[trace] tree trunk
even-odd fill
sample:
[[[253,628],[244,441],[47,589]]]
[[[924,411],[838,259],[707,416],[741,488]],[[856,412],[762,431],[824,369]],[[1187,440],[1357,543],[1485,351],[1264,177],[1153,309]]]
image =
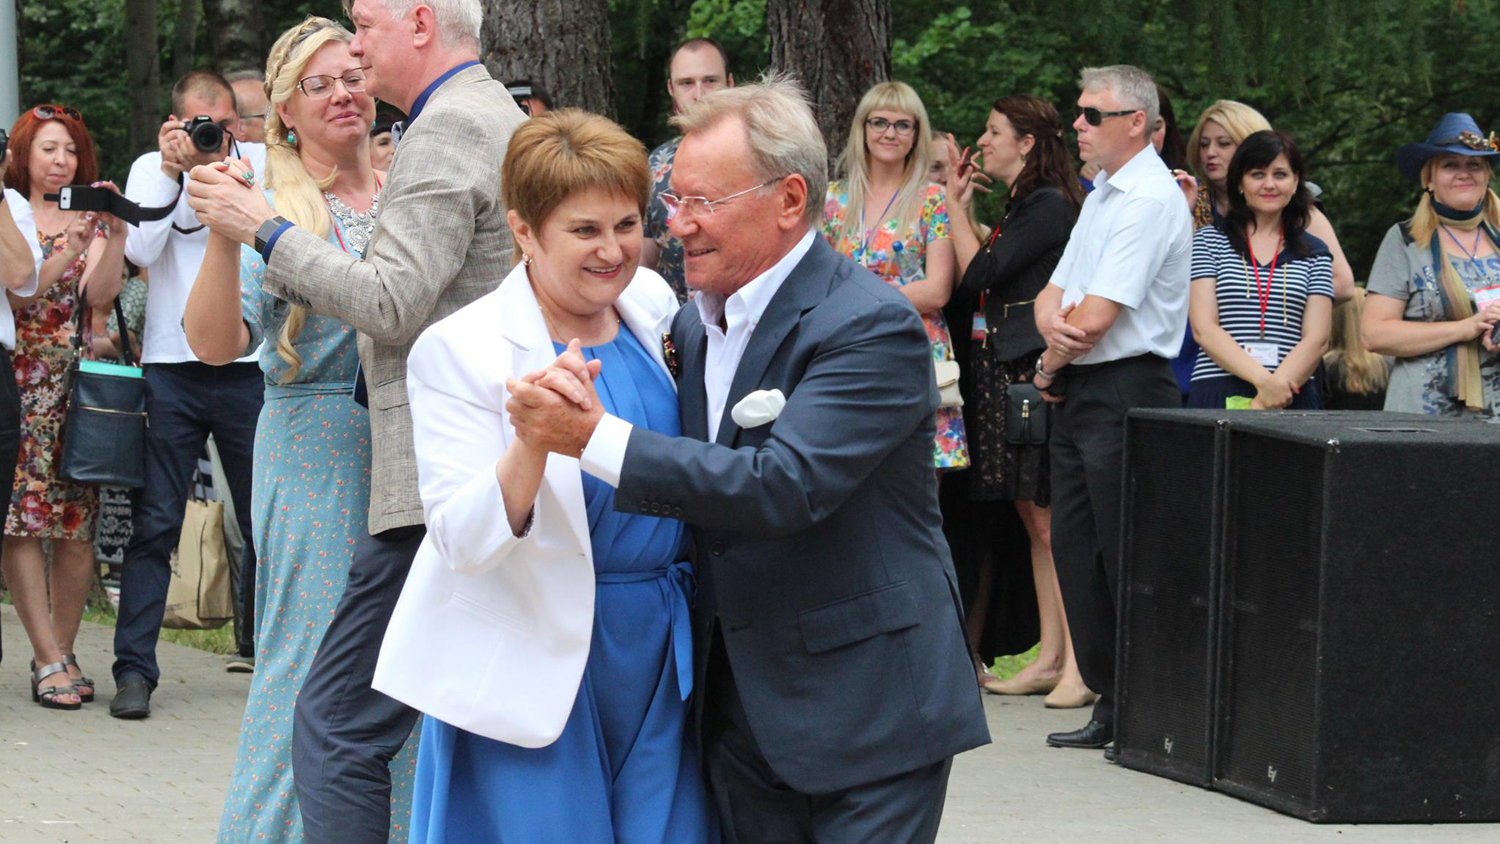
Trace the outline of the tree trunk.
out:
[[[607,0],[483,0],[485,16],[480,53],[488,70],[498,80],[528,79],[547,90],[557,108],[570,106],[613,117],[614,103],[611,43]]]
[[[159,92],[160,86],[160,66],[158,49],[156,0],[125,0],[125,15],[127,78],[130,105],[128,131],[128,140],[131,158],[156,147],[156,139],[163,116],[160,110]]]
[[[770,35],[770,67],[796,76],[808,92],[826,138],[832,163],[846,140],[850,122],[862,96],[873,85],[891,78],[890,0],[766,0],[766,25]]]
[[[202,0],[202,11],[207,27],[212,68],[222,74],[242,70],[264,70],[267,46],[264,38],[264,0]]]
[[[195,68],[196,39],[201,8],[200,0],[182,0],[176,25],[173,52],[172,74],[174,82]]]

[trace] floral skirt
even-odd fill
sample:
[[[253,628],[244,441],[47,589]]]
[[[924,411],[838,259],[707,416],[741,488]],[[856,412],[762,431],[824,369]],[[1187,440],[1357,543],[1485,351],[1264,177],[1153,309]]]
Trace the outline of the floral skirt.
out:
[[[940,470],[966,469],[970,464],[969,451],[962,408],[955,407],[938,408],[936,415],[936,434],[934,444],[934,467]],[[941,311],[921,315],[932,346],[933,360],[937,362],[954,359],[948,329]]]
[[[1006,442],[1007,390],[1009,384],[1032,377],[1040,350],[1010,361],[998,361],[989,347],[980,343],[974,343],[970,358],[972,389],[965,399],[969,406],[971,423],[969,431],[970,451],[973,463],[970,479],[970,495],[975,500],[1029,500],[1042,507],[1050,505],[1050,457],[1047,445],[1014,445]]]

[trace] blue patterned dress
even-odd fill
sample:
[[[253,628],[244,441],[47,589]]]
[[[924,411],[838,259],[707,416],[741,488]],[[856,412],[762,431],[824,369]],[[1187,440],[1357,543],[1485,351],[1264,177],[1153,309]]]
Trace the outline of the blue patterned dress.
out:
[[[260,289],[265,267],[259,254],[247,246],[241,252],[242,313],[255,342],[266,339],[258,357],[267,388],[255,438],[252,507],[253,537],[259,558],[256,585],[256,665],[248,696],[234,769],[220,822],[218,844],[283,843],[302,842],[303,830],[293,782],[292,757],[293,709],[297,695],[346,585],[357,537],[366,530],[371,466],[371,442],[367,411],[351,399],[358,356],[355,329],[334,318],[309,315],[294,345],[303,363],[289,383],[281,383],[289,367],[274,347],[291,307]],[[391,842],[406,842],[417,742],[413,739],[392,762]],[[356,255],[367,238],[340,225],[328,237],[334,243],[349,242]]]
[[[680,561],[684,527],[681,521],[614,511],[614,488],[584,473],[583,486],[597,584],[593,639],[577,697],[561,736],[550,746],[528,749],[477,736],[427,716],[424,722],[412,821],[412,844],[709,844],[719,838],[688,727],[688,695],[692,680],[692,638],[689,608],[693,578],[690,563]],[[622,328],[613,342],[583,350],[585,357],[605,363],[596,384],[605,410],[632,423],[673,437],[680,433],[677,398],[668,377],[630,331]]]

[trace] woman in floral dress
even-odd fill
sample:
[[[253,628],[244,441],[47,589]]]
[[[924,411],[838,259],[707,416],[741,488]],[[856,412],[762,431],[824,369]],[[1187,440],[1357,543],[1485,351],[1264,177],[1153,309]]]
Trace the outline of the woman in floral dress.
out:
[[[942,186],[927,182],[931,158],[931,130],[926,111],[915,91],[902,82],[876,84],[863,98],[855,114],[847,146],[838,163],[846,178],[829,183],[825,211],[824,235],[837,250],[859,262],[907,295],[922,316],[931,342],[934,362],[953,360],[952,343],[941,309],[947,304],[953,288],[956,261]],[[938,408],[933,466],[940,471],[966,468],[970,463],[960,406]]]
[[[21,402],[20,447],[0,559],[7,584],[33,648],[32,683],[35,701],[47,708],[74,709],[94,698],[94,686],[77,665],[73,644],[94,577],[93,535],[97,510],[96,489],[58,478],[67,401],[67,376],[82,308],[108,308],[123,282],[125,224],[111,215],[63,211],[42,197],[72,183],[94,183],[99,173],[93,143],[78,111],[64,106],[41,105],[23,114],[12,129],[5,183],[28,197],[44,257],[37,292],[28,298],[9,294],[17,325],[13,364]],[[52,541],[53,557],[50,579],[44,569],[43,541]]]

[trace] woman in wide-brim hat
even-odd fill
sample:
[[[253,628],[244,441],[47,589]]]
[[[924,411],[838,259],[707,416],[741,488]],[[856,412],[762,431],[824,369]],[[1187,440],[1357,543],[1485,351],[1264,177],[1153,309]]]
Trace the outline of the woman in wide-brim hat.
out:
[[[1400,172],[1424,189],[1412,218],[1389,229],[1369,276],[1361,335],[1370,351],[1395,357],[1384,409],[1447,416],[1473,415],[1495,422],[1500,414],[1500,352],[1493,333],[1500,320],[1500,198],[1490,188],[1494,159],[1500,156],[1494,134],[1485,135],[1469,114],[1445,114],[1424,143],[1405,144],[1395,155]]]

